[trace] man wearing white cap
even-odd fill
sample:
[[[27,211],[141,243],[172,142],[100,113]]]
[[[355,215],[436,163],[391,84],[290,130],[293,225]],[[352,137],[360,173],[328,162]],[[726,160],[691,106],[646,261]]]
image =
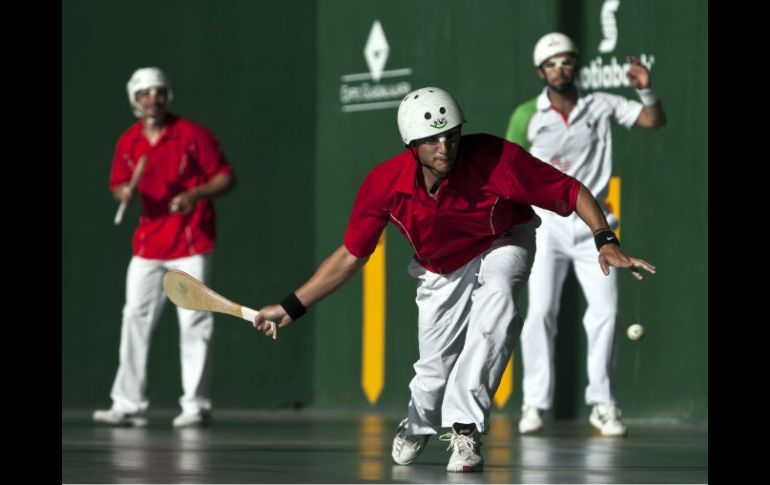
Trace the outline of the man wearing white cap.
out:
[[[460,135],[464,115],[454,98],[441,88],[425,87],[407,94],[398,109],[398,127],[406,150],[373,168],[359,189],[343,242],[321,265],[308,281],[277,304],[262,308],[255,319],[255,328],[271,335],[269,321],[277,321],[282,328],[303,315],[307,309],[347,282],[367,261],[389,221],[403,234],[415,252],[407,270],[417,281],[419,359],[414,365],[415,375],[410,384],[411,395],[406,418],[401,421],[392,444],[392,458],[398,465],[410,465],[424,449],[429,437],[449,428],[439,439],[448,442],[452,452],[446,469],[451,472],[475,472],[483,470],[480,436],[488,432],[491,403],[522,324],[516,299],[528,277],[534,255],[535,229],[541,222],[532,210],[533,204],[564,216],[576,211],[592,230],[609,229],[598,203],[578,181],[538,160],[517,145],[488,134]],[[655,273],[655,268],[642,260],[625,255],[616,244],[603,245],[598,265],[607,273],[610,265],[629,268],[641,280],[640,268]]]
[[[595,246],[598,237],[575,214],[565,218],[535,208],[543,223],[537,232],[537,253],[528,285],[528,310],[521,336],[523,371],[523,407],[518,430],[523,434],[535,432],[543,427],[542,413],[552,407],[554,387],[554,341],[562,286],[571,263],[583,289],[588,305],[583,321],[587,336],[588,385],[585,392],[586,403],[592,406],[589,422],[603,436],[624,436],[627,430],[621,421],[612,386],[618,289],[615,269],[607,277],[595,269],[597,253]],[[576,86],[578,70],[578,51],[573,41],[563,33],[545,34],[534,47],[534,65],[545,86],[541,95],[515,108],[505,138],[522,146],[534,156],[582,182],[599,202],[606,200],[612,168],[611,123],[630,127],[658,128],[666,123],[661,104],[651,90],[649,71],[634,57],[629,57],[628,77],[630,85],[637,89],[641,103],[617,95],[601,92],[585,93]],[[614,238],[619,219],[605,206],[603,210]]]
[[[111,391],[112,405],[110,409],[94,411],[93,418],[96,422],[117,426],[144,426],[148,423],[145,414],[149,404],[146,394],[146,369],[151,336],[166,300],[162,286],[162,277],[168,269],[180,269],[205,282],[209,281],[212,252],[215,248],[215,214],[211,199],[230,190],[234,184],[232,169],[222,153],[217,140],[207,128],[170,112],[169,108],[173,95],[167,76],[155,66],[136,70],[126,85],[132,112],[140,119],[119,137],[114,154],[110,182],[113,198],[122,203],[131,203],[135,190],[143,201],[139,222],[133,236],[133,256],[128,267],[126,286],[126,302],[123,309],[119,366]],[[182,411],[172,422],[175,427],[205,426],[209,421],[211,404],[208,394],[210,345],[213,329],[212,313],[177,308],[180,330],[180,345],[183,394],[179,401]],[[130,180],[140,164],[142,168],[134,191]]]

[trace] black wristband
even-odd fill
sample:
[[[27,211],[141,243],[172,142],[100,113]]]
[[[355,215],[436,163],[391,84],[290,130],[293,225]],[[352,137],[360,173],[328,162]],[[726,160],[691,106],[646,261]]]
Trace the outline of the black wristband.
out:
[[[300,300],[297,298],[296,294],[292,292],[283,299],[280,304],[291,318],[294,322],[295,321],[305,314],[307,310]]]
[[[619,246],[619,241],[617,237],[613,231],[606,229],[608,230],[603,230],[594,235],[595,242],[597,251],[606,244],[615,244]]]

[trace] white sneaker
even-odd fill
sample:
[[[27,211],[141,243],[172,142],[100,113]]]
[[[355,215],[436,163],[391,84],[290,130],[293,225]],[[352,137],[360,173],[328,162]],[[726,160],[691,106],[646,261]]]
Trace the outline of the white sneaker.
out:
[[[180,428],[203,427],[207,426],[211,415],[207,412],[203,411],[198,413],[182,413],[175,417],[173,421],[173,426],[176,428]]]
[[[627,430],[620,420],[622,414],[620,409],[614,405],[606,405],[598,404],[593,406],[589,420],[592,426],[604,436],[626,436]]]
[[[137,427],[143,427],[147,425],[147,419],[143,416],[131,413],[125,413],[121,411],[113,409],[107,410],[97,410],[93,413],[92,417],[95,422],[102,423],[114,426]]]
[[[404,418],[400,423],[395,437],[394,438],[392,448],[392,458],[397,464],[404,465],[412,463],[423,451],[430,435],[406,435],[406,429],[408,422],[408,418]]]
[[[540,410],[534,406],[524,405],[522,408],[522,414],[518,425],[519,433],[524,434],[533,433],[543,428],[543,422]]]
[[[484,460],[480,452],[480,448],[482,444],[480,440],[480,434],[474,427],[472,434],[463,434],[459,433],[453,428],[451,432],[445,434],[439,437],[440,440],[450,442],[448,450],[452,449],[453,451],[447,466],[447,471],[452,472],[478,472],[483,471]]]

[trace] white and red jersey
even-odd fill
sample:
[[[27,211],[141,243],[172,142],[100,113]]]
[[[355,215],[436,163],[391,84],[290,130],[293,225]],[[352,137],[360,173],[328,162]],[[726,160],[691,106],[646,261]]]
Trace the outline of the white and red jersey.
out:
[[[538,97],[535,109],[530,118],[526,129],[529,152],[536,157],[552,165],[567,174],[576,178],[587,187],[597,200],[604,201],[607,196],[608,186],[612,173],[612,147],[611,124],[615,123],[628,129],[634,126],[643,108],[641,103],[616,95],[602,92],[582,93],[579,89],[577,104],[567,117],[553,107],[545,89]]]

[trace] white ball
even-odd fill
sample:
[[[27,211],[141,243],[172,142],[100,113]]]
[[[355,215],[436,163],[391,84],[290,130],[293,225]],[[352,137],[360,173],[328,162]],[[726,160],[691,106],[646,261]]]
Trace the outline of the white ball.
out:
[[[627,334],[628,338],[635,341],[641,339],[644,335],[644,327],[640,324],[631,324],[627,330]]]

